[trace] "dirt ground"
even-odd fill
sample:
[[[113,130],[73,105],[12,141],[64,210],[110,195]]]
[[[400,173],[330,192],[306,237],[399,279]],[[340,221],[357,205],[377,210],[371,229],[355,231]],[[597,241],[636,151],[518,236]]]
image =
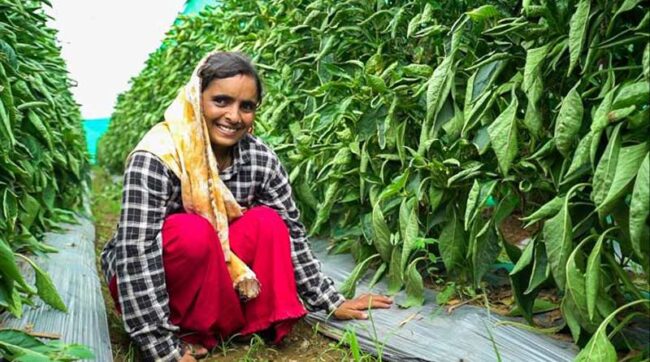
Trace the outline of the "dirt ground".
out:
[[[278,346],[267,346],[259,339],[253,339],[247,343],[226,343],[216,347],[205,361],[337,361],[351,360],[350,351],[335,341],[321,335],[311,326],[304,321],[300,321],[288,337]],[[92,209],[95,220],[97,265],[100,275],[99,255],[104,245],[111,237],[119,220],[120,194],[120,186],[105,172],[100,169],[95,169],[93,176],[93,192]],[[112,348],[115,362],[138,361],[136,347],[130,343],[128,336],[124,330],[121,318],[117,313],[105,282],[102,277],[102,291],[106,306]],[[371,356],[364,356],[364,360],[371,360]]]

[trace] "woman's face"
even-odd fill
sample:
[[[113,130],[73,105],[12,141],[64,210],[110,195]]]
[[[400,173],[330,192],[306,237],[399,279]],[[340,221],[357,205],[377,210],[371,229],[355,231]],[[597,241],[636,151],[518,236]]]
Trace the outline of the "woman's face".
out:
[[[241,74],[232,77],[212,80],[202,93],[201,104],[209,135],[213,147],[216,151],[227,149],[235,144],[246,135],[254,120],[257,104],[257,92],[256,83],[253,77]]]

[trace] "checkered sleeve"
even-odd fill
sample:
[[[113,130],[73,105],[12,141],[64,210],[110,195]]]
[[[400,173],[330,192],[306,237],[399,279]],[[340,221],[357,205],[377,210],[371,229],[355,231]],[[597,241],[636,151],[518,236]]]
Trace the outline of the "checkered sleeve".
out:
[[[269,176],[263,188],[259,202],[276,210],[281,216],[289,228],[292,245],[292,258],[298,293],[309,308],[313,310],[323,309],[331,312],[346,300],[336,289],[332,280],[321,272],[321,265],[311,250],[306,234],[305,228],[300,219],[300,214],[292,197],[292,191],[287,173],[274,153],[269,159]]]
[[[141,348],[144,361],[176,361],[181,358],[180,340],[173,334],[178,328],[169,322],[169,311],[162,255],[162,225],[172,189],[170,172],[155,155],[145,152],[136,152],[131,156],[125,173],[120,220],[116,238],[116,277],[122,316],[126,331]]]

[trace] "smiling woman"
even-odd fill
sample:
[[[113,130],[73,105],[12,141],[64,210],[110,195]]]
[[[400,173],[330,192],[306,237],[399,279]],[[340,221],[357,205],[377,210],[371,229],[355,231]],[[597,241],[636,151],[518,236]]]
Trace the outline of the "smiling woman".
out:
[[[257,73],[248,60],[239,53],[218,53],[207,58],[205,63],[199,71],[201,79],[201,106],[208,131],[211,144],[221,170],[230,166],[232,159],[232,147],[250,131],[254,121],[257,105],[261,103],[262,91],[261,82]]]
[[[273,151],[250,133],[262,95],[261,81],[250,61],[243,54],[218,52],[210,54],[199,63],[187,85],[183,87],[165,113],[165,121],[154,126],[144,137],[129,156],[125,174],[120,222],[114,237],[107,244],[102,254],[102,264],[114,301],[122,312],[126,330],[141,348],[146,360],[192,360],[203,355],[220,341],[235,334],[246,336],[257,332],[273,343],[279,343],[289,332],[295,322],[306,314],[304,307],[328,310],[340,319],[367,318],[363,310],[371,307],[388,308],[392,302],[384,296],[366,296],[346,301],[335,288],[331,279],[322,274],[308,243],[305,230],[294,202],[287,174]],[[182,347],[182,343],[201,345],[198,349]]]

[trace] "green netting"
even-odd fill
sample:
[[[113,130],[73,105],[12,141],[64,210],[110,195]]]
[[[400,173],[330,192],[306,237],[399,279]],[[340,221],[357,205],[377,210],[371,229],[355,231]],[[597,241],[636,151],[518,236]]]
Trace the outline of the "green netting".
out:
[[[87,144],[87,149],[90,156],[91,163],[95,164],[96,160],[97,147],[97,143],[100,137],[107,131],[110,120],[110,118],[98,118],[96,119],[85,119],[83,122],[83,126],[85,131]]]
[[[219,1],[217,0],[188,0],[183,11],[183,14],[192,14],[200,12],[202,10],[207,6],[215,5],[219,3]]]

